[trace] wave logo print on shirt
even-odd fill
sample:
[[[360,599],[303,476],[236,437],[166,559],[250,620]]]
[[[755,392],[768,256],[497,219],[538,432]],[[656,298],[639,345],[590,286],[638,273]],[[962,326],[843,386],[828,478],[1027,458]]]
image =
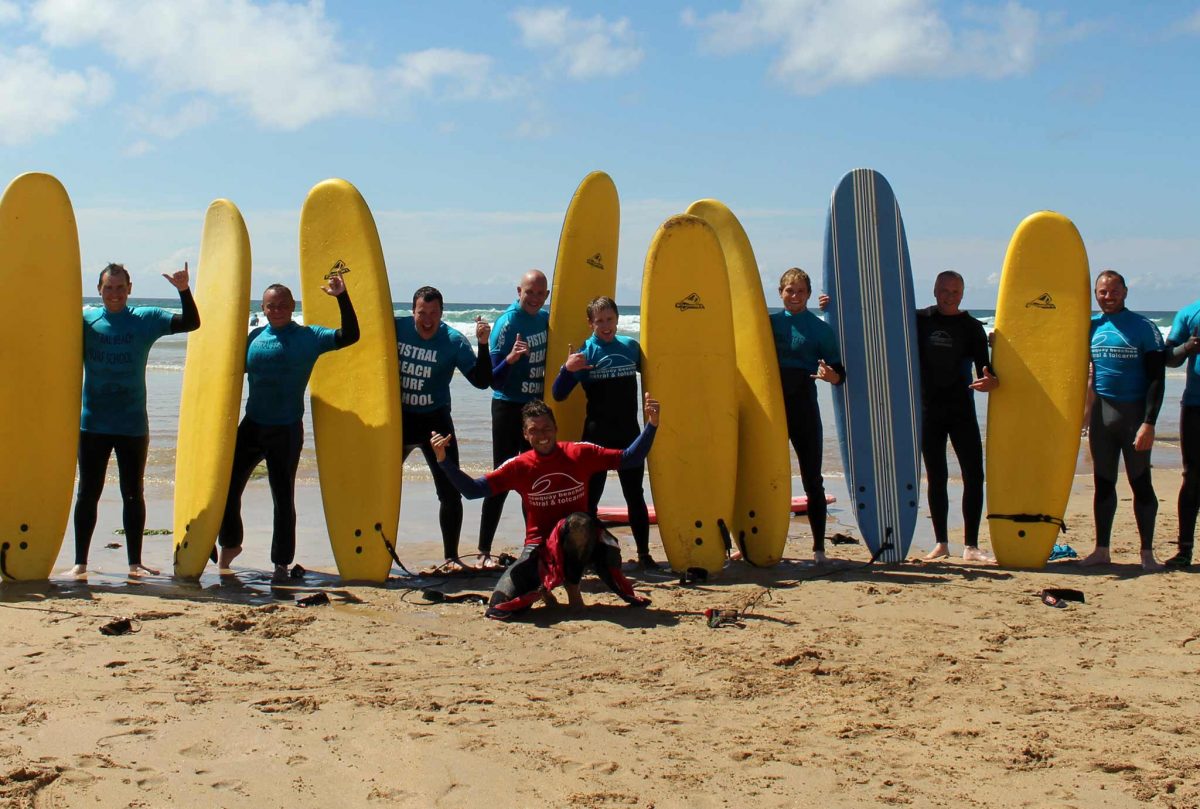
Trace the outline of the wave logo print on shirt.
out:
[[[582,497],[584,492],[584,484],[570,475],[562,472],[552,472],[535,479],[527,495],[530,506],[541,507],[550,507],[572,502]]]
[[[1138,347],[1129,342],[1123,335],[1112,329],[1096,330],[1091,342],[1091,354],[1093,359],[1137,359],[1140,353]]]
[[[693,292],[682,299],[675,304],[675,308],[681,311],[696,309],[704,310],[705,306],[702,302],[698,293]]]
[[[602,257],[602,254],[599,252],[585,260],[587,264],[592,267],[603,271],[605,268]]]
[[[636,374],[636,363],[627,357],[616,355],[606,355],[598,360],[588,374],[594,379],[605,379],[625,377]]]
[[[1025,308],[1053,309],[1057,308],[1053,301],[1052,296],[1048,293],[1044,293],[1025,304]]]

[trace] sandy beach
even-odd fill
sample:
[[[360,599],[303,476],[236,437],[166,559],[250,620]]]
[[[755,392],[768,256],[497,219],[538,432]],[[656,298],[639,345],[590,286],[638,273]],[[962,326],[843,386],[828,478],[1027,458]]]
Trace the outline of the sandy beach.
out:
[[[512,626],[486,621],[475,604],[428,602],[420,587],[456,594],[489,591],[493,579],[417,580],[397,577],[386,587],[343,587],[334,576],[313,573],[297,588],[271,588],[261,573],[247,567],[232,584],[207,577],[191,587],[164,577],[134,584],[119,575],[122,550],[88,582],[0,588],[3,678],[0,682],[0,806],[315,806],[319,805],[669,807],[895,804],[921,806],[1200,806],[1200,731],[1193,720],[1200,663],[1194,572],[1141,573],[1127,491],[1122,485],[1112,567],[1085,570],[1064,562],[1033,573],[951,562],[864,568],[863,546],[832,548],[846,563],[825,576],[798,560],[760,571],[735,563],[715,584],[681,587],[667,575],[629,573],[654,603],[648,610],[631,610],[585,579],[586,613],[540,609]],[[1069,540],[1081,553],[1091,549],[1091,476],[1081,469],[1068,512]],[[1158,467],[1160,557],[1173,544],[1178,470]],[[1045,586],[1084,590],[1087,603],[1051,610],[1036,597]],[[740,626],[709,629],[705,608],[740,608],[755,602]],[[787,555],[809,558],[807,524],[795,519]],[[415,561],[437,559],[440,543],[412,541],[402,551]],[[433,493],[416,488],[405,512],[433,515]],[[132,618],[136,632],[110,638],[98,628],[118,617]],[[296,599],[325,591],[331,604],[301,609]],[[163,553],[149,537],[148,555]]]

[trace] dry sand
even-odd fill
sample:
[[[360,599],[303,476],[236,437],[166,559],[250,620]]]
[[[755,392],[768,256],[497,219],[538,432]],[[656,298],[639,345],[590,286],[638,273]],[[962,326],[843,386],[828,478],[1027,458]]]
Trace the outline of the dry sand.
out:
[[[705,807],[714,806],[1199,806],[1200,802],[1200,624],[1195,573],[1141,574],[1127,492],[1124,487],[1113,549],[1118,564],[1095,571],[1059,563],[1042,572],[1014,572],[956,562],[848,569],[816,580],[809,566],[790,562],[764,572],[733,564],[717,584],[683,588],[663,576],[634,576],[655,602],[649,610],[626,609],[610,593],[584,587],[591,607],[583,614],[538,608],[527,621],[506,625],[483,620],[479,606],[429,603],[399,580],[387,588],[342,587],[332,578],[312,576],[304,589],[274,591],[250,572],[235,584],[186,587],[162,578],[134,586],[112,578],[1,590],[0,806],[190,806]],[[1079,477],[1068,513],[1071,541],[1082,554],[1091,549],[1090,480]],[[1160,557],[1173,545],[1178,472],[1158,470]],[[759,599],[743,627],[708,629],[702,610],[741,605]],[[1035,595],[1051,585],[1080,588],[1088,603],[1050,610]],[[96,630],[116,615],[136,618],[139,632],[111,638]],[[808,525],[797,519],[788,552],[808,558]],[[304,610],[292,598],[325,589],[334,603]],[[488,591],[486,578],[439,585],[446,592]],[[865,550],[835,547],[841,557],[863,562]],[[434,544],[413,554],[436,557]]]

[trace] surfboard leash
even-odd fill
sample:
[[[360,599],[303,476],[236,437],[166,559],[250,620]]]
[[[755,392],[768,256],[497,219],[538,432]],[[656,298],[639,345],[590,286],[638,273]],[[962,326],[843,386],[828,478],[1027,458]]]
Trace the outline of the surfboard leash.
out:
[[[1047,523],[1057,525],[1064,534],[1068,533],[1067,525],[1064,520],[1050,515],[1042,514],[994,514],[988,513],[985,518],[989,519],[1008,520],[1017,523]]]
[[[414,578],[416,576],[402,563],[397,554],[394,545],[389,541],[384,532],[381,524],[376,523],[375,528],[379,535],[393,562],[407,575]]]

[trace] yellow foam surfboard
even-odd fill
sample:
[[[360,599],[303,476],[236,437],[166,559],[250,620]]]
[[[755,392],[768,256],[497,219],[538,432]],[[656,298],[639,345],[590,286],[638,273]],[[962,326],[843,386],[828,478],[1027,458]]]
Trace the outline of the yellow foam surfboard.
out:
[[[725,256],[732,310],[736,315],[735,344],[738,411],[738,454],[734,509],[730,529],[746,560],[755,566],[772,566],[782,559],[791,515],[791,469],[786,418],[777,354],[756,260],[748,237],[734,214],[723,203],[711,199],[694,202],[686,212],[704,219],[716,232]]]
[[[388,576],[392,561],[385,543],[394,544],[398,527],[402,477],[402,445],[399,378],[392,298],[377,229],[369,208],[356,188],[345,180],[331,179],[318,184],[308,193],[300,217],[300,268],[304,324],[339,328],[341,321],[337,301],[320,290],[334,273],[343,274],[361,329],[361,339],[353,345],[321,356],[310,380],[311,405],[322,500],[334,556],[341,577],[348,580],[383,582]]]
[[[180,405],[176,459],[173,526],[175,576],[194,579],[202,574],[219,533],[230,481],[242,394],[248,327],[251,274],[251,246],[243,217],[232,202],[220,198],[209,206],[204,223],[193,291],[203,326],[188,336]]]
[[[660,226],[651,243],[644,268],[641,304],[644,388],[662,403],[662,416],[648,464],[660,536],[673,571],[702,568],[712,574],[721,571],[726,557],[725,533],[732,522],[735,472],[738,458],[738,415],[733,328],[725,259],[716,232],[701,218],[685,214],[670,218]]]
[[[0,530],[0,576],[5,580],[39,580],[48,578],[60,550],[69,517],[78,443],[82,384],[81,266],[76,222],[70,200],[62,184],[49,174],[29,173],[13,179],[0,202],[0,283],[5,289],[31,292],[37,305],[14,304],[0,321],[0,377],[5,380],[0,396]]]
[[[620,215],[617,191],[611,177],[597,170],[587,175],[576,190],[565,215],[552,282],[546,364],[546,389],[544,398],[555,414],[560,440],[576,441],[581,438],[584,424],[586,401],[583,391],[577,386],[564,402],[554,402],[549,390],[559,369],[566,360],[569,346],[578,351],[591,334],[586,314],[586,306],[595,296],[615,296]]]
[[[997,303],[992,361],[1000,385],[989,394],[987,432],[987,504],[991,543],[999,565],[1038,568],[1044,566],[1055,543],[1069,496],[1079,449],[1088,374],[1091,297],[1088,260],[1082,239],[1070,219],[1049,211],[1032,214],[1019,224],[1010,242],[1003,267]]]

